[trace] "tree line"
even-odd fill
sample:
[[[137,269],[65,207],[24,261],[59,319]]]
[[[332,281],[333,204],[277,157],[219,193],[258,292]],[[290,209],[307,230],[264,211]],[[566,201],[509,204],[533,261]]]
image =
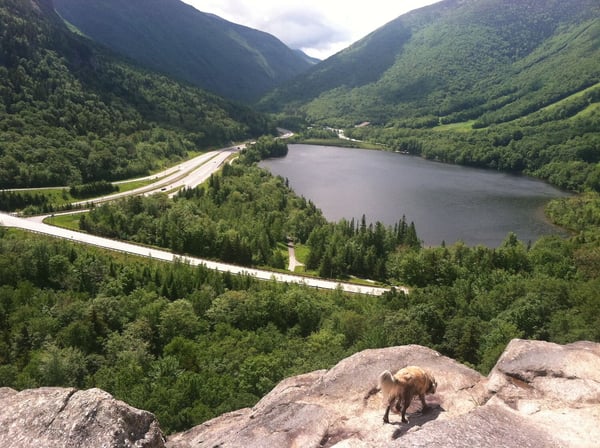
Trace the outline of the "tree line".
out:
[[[386,261],[390,255],[400,247],[419,248],[420,244],[415,228],[414,223],[407,224],[405,216],[393,226],[386,226],[380,222],[367,224],[364,214],[359,224],[344,219],[336,223],[330,223],[314,229],[311,233],[306,243],[310,250],[307,262],[307,268],[316,270],[319,276],[329,278],[342,278],[350,276],[373,279],[385,282],[389,280],[386,265]]]

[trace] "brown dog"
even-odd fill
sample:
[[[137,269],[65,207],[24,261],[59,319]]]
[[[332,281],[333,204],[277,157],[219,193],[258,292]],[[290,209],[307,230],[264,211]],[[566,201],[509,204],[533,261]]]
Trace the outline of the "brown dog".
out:
[[[424,412],[428,407],[425,400],[425,394],[433,394],[436,392],[437,384],[435,379],[432,375],[421,368],[416,366],[408,366],[398,371],[394,376],[390,371],[383,371],[379,378],[379,385],[377,389],[382,390],[384,398],[387,402],[387,407],[383,419],[384,423],[389,423],[389,413],[391,406],[395,403],[396,409],[401,412],[402,422],[406,423],[407,421],[405,416],[407,408],[409,407],[414,395],[418,395],[421,401]]]

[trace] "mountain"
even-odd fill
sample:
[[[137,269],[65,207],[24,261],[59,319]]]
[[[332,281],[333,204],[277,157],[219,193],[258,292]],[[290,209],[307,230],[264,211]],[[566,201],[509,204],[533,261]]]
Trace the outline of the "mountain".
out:
[[[173,162],[187,156],[188,152],[258,136],[269,131],[268,122],[264,116],[192,86],[178,83],[164,76],[135,67],[106,49],[70,31],[56,14],[51,0],[3,0],[0,4],[0,188],[63,185],[102,180],[115,180],[145,174],[168,161]]]
[[[178,0],[105,0],[101,1],[55,0],[54,4],[58,13],[87,36],[155,70],[163,72],[230,99],[248,102],[255,100],[279,84],[307,70],[314,62],[303,53],[289,48],[272,35],[229,22],[212,14],[203,13]]]
[[[398,123],[411,127],[478,119],[485,125],[507,121],[532,112],[600,82],[600,4],[594,0],[537,0],[533,1],[501,0],[446,0],[401,16],[272,92],[262,100],[261,106],[270,111],[299,110],[312,122],[347,125],[368,121],[381,124]]]
[[[533,1],[499,0],[446,0],[401,16],[264,97],[258,105],[262,110],[281,113],[289,129],[302,122],[344,128],[347,137],[372,143],[386,149],[418,155],[431,160],[531,175],[570,191],[600,190],[600,4],[594,0],[537,0]],[[314,125],[307,137],[321,137]]]

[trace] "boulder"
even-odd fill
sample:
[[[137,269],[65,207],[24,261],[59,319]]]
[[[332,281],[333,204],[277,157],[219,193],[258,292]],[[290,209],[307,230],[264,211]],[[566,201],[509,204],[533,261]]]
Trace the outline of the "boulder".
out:
[[[25,390],[20,392],[7,388],[0,388],[0,446],[4,448],[51,448],[55,447],[68,448],[93,447],[112,448],[160,448],[164,447],[164,439],[156,419],[151,413],[133,408],[122,402],[114,399],[110,394],[98,389],[93,389],[81,391],[67,388],[44,388]]]
[[[428,348],[413,345],[363,351],[343,360],[331,369],[313,372],[284,380],[253,407],[226,414],[184,432],[168,437],[166,445],[170,448],[212,447],[224,448],[245,446],[249,448],[278,447],[352,448],[397,447],[495,447],[571,447],[576,448],[597,446],[600,432],[600,344],[588,342],[560,345],[538,341],[512,340],[487,378],[477,372]],[[403,425],[398,414],[390,414],[391,425],[382,421],[385,406],[380,393],[368,395],[383,370],[395,371],[408,365],[418,365],[430,371],[438,382],[437,393],[426,397],[430,410],[423,413],[418,399],[413,400],[407,414],[409,422]]]
[[[548,342],[516,339],[510,342],[488,377],[486,386],[489,392],[516,412],[519,419],[530,424],[551,435],[563,447],[597,447],[600,439],[600,344],[584,341],[563,345]]]
[[[166,444],[154,415],[130,407],[98,389],[79,391],[74,389],[44,388],[19,392],[0,387],[0,447],[90,447],[199,448],[203,447],[290,448],[458,447],[473,448],[512,447],[585,448],[597,447],[600,436],[600,344],[588,342],[561,345],[540,341],[512,340],[487,377],[433,350],[416,345],[366,350],[345,359],[332,368],[285,379],[253,407],[228,413],[183,432],[169,436]],[[408,423],[401,423],[399,414],[391,413],[390,424],[383,424],[384,405],[381,394],[374,389],[381,371],[395,371],[408,365],[418,365],[430,371],[439,384],[435,394],[426,396],[429,411],[422,412],[420,400],[414,399],[407,413]]]

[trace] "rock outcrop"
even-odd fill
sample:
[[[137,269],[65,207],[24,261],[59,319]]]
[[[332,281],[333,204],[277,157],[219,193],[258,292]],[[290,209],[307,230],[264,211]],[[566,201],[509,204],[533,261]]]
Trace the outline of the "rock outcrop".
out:
[[[172,435],[167,442],[168,448],[215,447],[223,448],[234,447],[261,448],[268,447],[329,447],[342,448],[401,447],[596,447],[600,438],[600,343],[581,342],[564,346],[539,341],[512,340],[488,377],[484,377],[475,371],[432,350],[419,346],[406,346],[364,351],[345,359],[330,370],[314,372],[284,380],[252,409],[244,409],[218,417],[183,433]],[[437,379],[438,387],[436,394],[426,397],[430,412],[421,413],[419,399],[414,400],[408,411],[409,424],[401,424],[399,415],[390,415],[391,424],[384,424],[382,420],[384,409],[380,393],[365,399],[365,394],[374,386],[382,370],[395,370],[407,365],[419,365],[431,371]]]
[[[172,435],[165,441],[152,414],[132,408],[97,389],[78,391],[72,389],[44,388],[20,392],[0,387],[0,447],[107,447],[182,448],[211,447],[280,448],[463,447],[514,447],[519,448],[536,447],[596,447],[600,438],[600,344],[588,342],[560,345],[538,341],[512,340],[487,377],[428,348],[413,345],[363,351],[345,359],[329,370],[316,371],[284,380],[255,406],[226,414],[179,434]],[[384,408],[380,393],[368,395],[383,370],[397,370],[407,365],[418,365],[430,371],[438,382],[437,392],[426,397],[430,410],[422,413],[419,399],[414,400],[407,413],[409,423],[403,425],[398,414],[390,414],[391,425],[382,423]]]
[[[7,388],[0,388],[0,446],[4,448],[79,448],[83,447],[124,448],[164,448],[164,439],[156,419],[151,413],[133,408],[98,389],[79,391],[75,389],[55,388],[44,388],[25,390],[20,392]]]

